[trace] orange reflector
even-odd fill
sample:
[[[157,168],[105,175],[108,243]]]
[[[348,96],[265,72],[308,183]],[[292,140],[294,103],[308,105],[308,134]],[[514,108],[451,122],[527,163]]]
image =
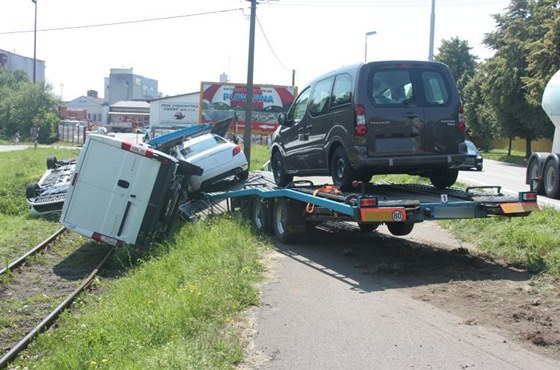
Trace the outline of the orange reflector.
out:
[[[536,202],[517,202],[515,203],[506,203],[500,204],[500,207],[505,214],[509,214],[522,213],[533,211],[538,211],[542,209]]]
[[[361,217],[361,222],[407,222],[406,211],[403,207],[396,207],[392,208],[386,207],[388,208],[364,208],[360,209]]]

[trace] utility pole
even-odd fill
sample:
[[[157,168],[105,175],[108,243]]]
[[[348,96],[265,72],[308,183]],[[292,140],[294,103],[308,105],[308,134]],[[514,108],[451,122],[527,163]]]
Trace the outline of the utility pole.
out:
[[[253,110],[253,81],[254,59],[254,45],[255,31],[256,9],[256,4],[257,0],[246,0],[251,2],[250,30],[249,39],[248,69],[247,78],[246,113],[244,135],[244,153],[250,165],[251,151],[252,112]]]
[[[34,4],[35,10],[34,29],[34,48],[33,67],[33,84],[35,84],[36,80],[36,46],[37,40],[36,36],[37,32],[37,0],[31,0]]]
[[[428,61],[433,61],[433,54],[434,42],[435,22],[435,0],[432,0],[431,15],[430,30],[429,51]]]

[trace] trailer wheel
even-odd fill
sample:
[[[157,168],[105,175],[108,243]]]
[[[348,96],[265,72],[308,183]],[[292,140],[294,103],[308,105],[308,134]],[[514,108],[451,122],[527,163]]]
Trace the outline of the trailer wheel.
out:
[[[355,178],[355,173],[351,166],[346,152],[343,147],[336,148],[330,161],[331,171],[330,171],[333,182],[334,185],[342,190],[353,190],[352,184]]]
[[[560,187],[559,164],[557,158],[552,158],[545,164],[545,168],[543,172],[543,177],[544,189],[547,197],[557,199],[560,195]]]
[[[392,222],[386,224],[388,229],[392,235],[398,236],[402,236],[407,235],[413,230],[414,224],[413,222]]]
[[[285,171],[282,156],[280,152],[276,151],[272,157],[271,165],[274,178],[275,182],[278,186],[285,186],[289,184],[293,180],[293,176],[285,174]]]
[[[448,187],[453,185],[456,181],[458,177],[458,170],[456,169],[443,168],[445,169],[434,170],[429,172],[429,178],[432,184],[437,188],[444,189]]]
[[[271,211],[268,203],[259,197],[255,197],[251,202],[250,211],[250,217],[251,223],[257,230],[266,234],[270,235],[274,233],[271,223]]]
[[[33,198],[37,196],[39,187],[37,183],[31,183],[26,185],[26,198]]]
[[[57,158],[54,156],[49,156],[46,161],[47,167],[47,169],[53,169],[57,167]]]
[[[540,172],[540,164],[538,159],[534,158],[529,162],[529,163],[527,171],[529,176],[528,175],[529,182],[532,179],[536,178],[541,176]],[[541,181],[536,182],[536,188],[531,190],[538,192],[536,194],[543,195],[545,194],[544,187],[544,182],[542,178]]]
[[[378,223],[358,223],[358,225],[361,231],[365,233],[373,232],[374,231],[378,228],[380,224]]]
[[[304,234],[306,230],[305,219],[304,221],[303,213],[305,208],[305,204],[301,202],[283,198],[279,198],[275,203],[273,213],[273,225],[276,236],[281,243],[294,243],[300,235]]]

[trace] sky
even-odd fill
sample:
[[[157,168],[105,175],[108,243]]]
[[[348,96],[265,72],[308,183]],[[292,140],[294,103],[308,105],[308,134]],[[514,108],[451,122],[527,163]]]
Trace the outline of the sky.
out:
[[[52,92],[67,102],[86,94],[87,90],[97,90],[102,98],[104,91],[104,78],[109,76],[111,68],[133,68],[133,73],[158,80],[160,94],[171,96],[199,91],[201,81],[218,82],[222,73],[226,73],[232,83],[247,83],[250,17],[250,2],[246,0],[165,0],[149,1],[127,0],[37,0],[37,59],[46,61],[46,81],[52,86]],[[254,67],[254,84],[291,85],[295,74],[295,85],[301,88],[312,79],[335,68],[364,61],[367,43],[367,60],[428,59],[432,0],[259,0],[256,12]],[[483,61],[494,53],[482,44],[484,34],[496,30],[492,14],[504,13],[510,0],[435,0],[435,22],[434,55],[442,41],[457,37],[468,42],[473,54]],[[31,0],[1,0],[0,23],[0,49],[33,58],[35,5]]]

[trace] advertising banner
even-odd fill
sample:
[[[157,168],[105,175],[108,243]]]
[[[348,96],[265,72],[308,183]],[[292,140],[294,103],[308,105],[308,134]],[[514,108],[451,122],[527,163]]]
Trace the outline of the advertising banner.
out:
[[[159,125],[172,127],[183,126],[189,124],[197,123],[198,121],[199,107],[197,103],[177,102],[172,102],[168,103],[161,103],[159,113]]]
[[[240,134],[244,133],[245,121],[245,106],[247,98],[247,89],[245,84],[222,83],[210,82],[201,82],[200,122],[205,123],[214,122],[237,115],[238,119],[238,124],[235,131]],[[252,134],[265,135],[269,135],[273,133],[278,126],[278,115],[282,112],[287,112],[295,98],[297,92],[295,87],[289,86],[265,85],[253,85],[253,91]]]

